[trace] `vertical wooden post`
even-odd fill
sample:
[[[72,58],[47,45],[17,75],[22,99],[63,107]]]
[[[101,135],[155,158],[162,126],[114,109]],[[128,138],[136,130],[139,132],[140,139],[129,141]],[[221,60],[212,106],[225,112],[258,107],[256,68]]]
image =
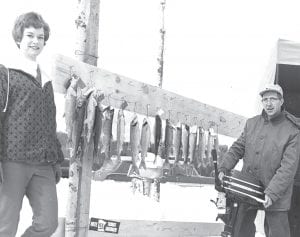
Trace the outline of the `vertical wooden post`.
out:
[[[159,87],[162,88],[163,79],[164,65],[164,59],[165,41],[165,33],[166,33],[164,25],[164,14],[166,2],[166,0],[162,0],[160,4],[161,4],[162,10],[162,25],[160,30],[161,38],[161,43],[159,55],[158,59],[159,65],[158,71],[159,79]]]
[[[77,13],[77,17],[75,21],[77,33],[75,55],[76,58],[81,61],[92,65],[97,66],[98,52],[98,46],[99,24],[99,12],[100,0],[78,0]]]
[[[75,55],[79,60],[97,67],[98,51],[99,20],[99,14],[100,0],[78,0],[78,16],[76,24],[78,32],[77,41]],[[91,144],[86,144],[85,148],[86,148],[83,154],[82,165],[82,172],[80,178],[79,201],[79,210],[78,214],[79,222],[78,237],[87,237],[88,235],[90,202],[91,184],[92,167],[93,159],[92,152],[93,142],[89,143]],[[83,22],[82,26],[77,24]]]
[[[83,143],[83,152],[80,166],[77,167],[78,171],[74,174],[80,177],[75,177],[77,187],[72,187],[70,182],[70,189],[75,188],[76,192],[70,192],[70,196],[69,200],[73,200],[74,202],[68,205],[65,234],[66,237],[88,237],[89,218],[90,198],[91,186],[92,164],[93,163],[92,152],[93,142],[87,143],[84,136]],[[78,0],[77,11],[77,17],[75,21],[77,35],[75,49],[75,57],[82,62],[97,66],[98,52],[99,17],[100,0]]]

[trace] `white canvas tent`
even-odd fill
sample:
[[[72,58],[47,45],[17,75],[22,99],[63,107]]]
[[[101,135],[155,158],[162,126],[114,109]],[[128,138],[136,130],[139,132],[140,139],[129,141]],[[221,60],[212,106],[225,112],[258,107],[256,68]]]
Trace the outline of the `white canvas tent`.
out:
[[[284,39],[279,39],[277,43],[277,64],[294,65],[299,65],[300,67],[300,42],[297,42]]]
[[[259,87],[257,93],[263,88],[265,84],[270,83],[274,83],[278,84],[282,86],[284,92],[285,108],[290,112],[296,116],[300,118],[300,42],[293,41],[284,39],[278,39],[274,48],[272,51],[268,66],[266,68],[265,73],[262,79]],[[256,102],[257,108],[258,114],[262,108],[259,101]],[[259,96],[256,97],[260,100]]]
[[[285,40],[279,39],[277,45],[277,55],[276,70],[275,75],[274,82],[282,86],[284,93],[284,101],[285,109],[294,115],[300,118],[300,42],[296,42]]]

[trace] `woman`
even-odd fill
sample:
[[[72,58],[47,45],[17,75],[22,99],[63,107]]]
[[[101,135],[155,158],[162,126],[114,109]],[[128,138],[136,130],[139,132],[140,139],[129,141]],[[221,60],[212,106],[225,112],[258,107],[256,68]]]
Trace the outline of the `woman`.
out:
[[[21,15],[16,19],[12,34],[19,51],[18,57],[13,59],[12,65],[0,66],[0,105],[1,111],[0,136],[1,140],[0,162],[2,166],[1,174],[2,180],[0,187],[0,237],[12,237],[16,234],[23,197],[27,196],[33,212],[33,223],[22,236],[27,237],[49,237],[57,228],[58,211],[56,185],[61,176],[60,165],[64,158],[56,134],[56,112],[53,89],[51,81],[37,63],[37,58],[42,51],[49,37],[50,30],[48,25],[38,13],[30,12]]]

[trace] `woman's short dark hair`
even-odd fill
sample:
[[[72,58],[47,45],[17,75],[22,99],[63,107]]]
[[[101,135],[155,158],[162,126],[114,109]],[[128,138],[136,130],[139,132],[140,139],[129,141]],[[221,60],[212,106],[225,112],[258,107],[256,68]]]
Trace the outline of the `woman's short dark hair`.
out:
[[[49,25],[46,23],[40,14],[33,12],[29,12],[21,15],[15,20],[14,26],[12,31],[12,35],[18,47],[19,47],[18,43],[22,40],[24,29],[25,28],[33,27],[37,29],[42,28],[43,28],[44,32],[44,37],[45,45],[48,38],[49,40],[50,29]]]

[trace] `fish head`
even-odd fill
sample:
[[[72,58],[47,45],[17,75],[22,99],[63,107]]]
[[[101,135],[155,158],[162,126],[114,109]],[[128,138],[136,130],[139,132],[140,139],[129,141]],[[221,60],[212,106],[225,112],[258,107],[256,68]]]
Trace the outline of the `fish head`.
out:
[[[94,87],[84,87],[82,90],[82,94],[87,98],[96,90]]]
[[[124,100],[122,103],[120,108],[122,109],[120,110],[124,110],[128,105],[127,101]]]
[[[148,124],[148,120],[149,119],[145,118],[143,120],[143,126],[147,124]]]
[[[96,89],[98,90],[94,91],[94,94],[93,92],[95,99],[96,99],[98,104],[102,102],[101,101],[105,98],[104,92],[102,90]]]
[[[80,78],[80,77],[75,74],[73,74],[71,78],[70,86],[73,88],[77,88]]]
[[[136,125],[138,121],[138,118],[136,113],[135,115],[134,113],[133,118],[131,121],[131,126],[136,126]]]
[[[86,96],[84,96],[81,92],[81,91],[80,89],[78,94],[77,92],[76,104],[78,108],[79,107],[83,106],[83,105],[86,101],[87,100]]]

